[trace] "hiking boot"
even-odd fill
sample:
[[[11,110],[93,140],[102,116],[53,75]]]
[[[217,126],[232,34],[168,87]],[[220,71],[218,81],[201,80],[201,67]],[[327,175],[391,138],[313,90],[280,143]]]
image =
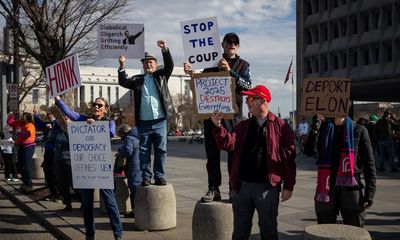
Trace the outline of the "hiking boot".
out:
[[[208,202],[217,201],[221,200],[221,195],[218,187],[211,187],[206,194],[201,198],[201,202],[208,203]]]
[[[167,184],[165,179],[163,178],[157,178],[155,181],[155,185],[162,186],[162,185],[166,185]]]
[[[141,184],[143,186],[150,186],[151,184],[150,178],[146,178],[148,177],[144,178],[143,179],[143,180]]]

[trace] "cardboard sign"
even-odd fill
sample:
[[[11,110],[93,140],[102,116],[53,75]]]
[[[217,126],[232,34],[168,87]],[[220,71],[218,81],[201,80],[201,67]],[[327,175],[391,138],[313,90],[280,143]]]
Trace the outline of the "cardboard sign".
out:
[[[131,58],[139,59],[144,57],[145,52],[144,41],[144,24],[100,24],[97,26],[98,34],[98,56],[101,58],[117,58],[121,55]]]
[[[70,148],[71,164],[73,183],[73,188],[82,189],[91,189],[95,188],[104,189],[114,189],[113,173],[112,160],[111,145],[108,121],[96,121],[91,124],[84,122],[72,122],[68,123],[69,144]]]
[[[13,83],[9,84],[6,84],[9,95],[9,100],[8,102],[9,110],[14,112],[17,111],[18,111],[18,84],[14,84]]]
[[[212,113],[216,111],[221,111],[225,114],[224,119],[232,119],[234,115],[238,110],[236,103],[235,90],[236,86],[235,83],[228,72],[211,72],[209,73],[193,74],[190,84],[193,95],[194,112],[198,114],[199,119],[206,119],[210,118]]]
[[[78,54],[73,55],[68,57],[46,68],[46,78],[47,84],[49,88],[49,94],[51,98],[62,94],[70,91],[81,86],[81,83]]]
[[[218,62],[222,58],[221,45],[218,30],[217,17],[213,17],[211,18],[206,18],[182,22],[181,23],[181,29],[183,42],[185,61],[191,64],[193,69],[199,69],[217,66]]]
[[[350,106],[350,86],[351,80],[343,78],[305,78],[304,81],[302,95],[300,114],[302,116],[312,116],[318,113],[326,117],[342,117],[346,116]]]

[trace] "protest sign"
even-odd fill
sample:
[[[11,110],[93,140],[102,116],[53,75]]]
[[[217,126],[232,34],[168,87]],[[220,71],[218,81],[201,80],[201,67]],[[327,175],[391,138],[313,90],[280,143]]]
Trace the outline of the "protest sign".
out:
[[[206,18],[182,22],[181,23],[181,29],[183,42],[185,61],[191,64],[193,69],[199,69],[217,66],[218,62],[222,58],[221,45],[218,30],[217,17],[213,17],[211,18]]]
[[[114,189],[112,160],[111,145],[108,121],[96,121],[91,124],[84,122],[72,122],[68,123],[69,144],[70,148],[71,166],[73,182],[73,187],[79,189],[91,189],[95,188],[106,189]]]
[[[212,72],[208,73],[193,74],[190,84],[193,95],[194,112],[198,114],[199,119],[205,119],[210,118],[212,113],[216,111],[220,111],[225,113],[224,118],[227,119],[232,119],[234,114],[238,111],[237,104],[236,106],[235,90],[236,86],[235,83],[228,72]]]
[[[14,84],[13,83],[9,84],[6,84],[9,96],[8,107],[9,105],[9,110],[15,112],[13,111],[18,111],[18,84]]]
[[[46,77],[47,85],[49,88],[49,93],[51,98],[62,94],[68,92],[73,89],[77,88],[81,86],[81,82],[79,66],[79,61],[78,56],[79,55],[75,54],[68,57],[46,68]]]
[[[98,56],[101,58],[117,58],[121,55],[131,58],[139,59],[144,57],[144,24],[113,24],[100,24],[97,26],[98,38]]]
[[[305,78],[304,81],[302,95],[300,114],[302,116],[312,116],[318,113],[326,117],[342,117],[346,116],[350,106],[350,79],[340,78],[335,78],[329,77],[327,78]]]

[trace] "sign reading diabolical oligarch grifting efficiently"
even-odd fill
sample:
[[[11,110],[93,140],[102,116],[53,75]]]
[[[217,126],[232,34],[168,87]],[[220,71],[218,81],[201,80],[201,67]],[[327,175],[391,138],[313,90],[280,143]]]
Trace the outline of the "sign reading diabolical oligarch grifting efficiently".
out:
[[[113,24],[99,24],[97,28],[98,32],[98,54],[100,58],[115,58],[123,55],[129,58],[139,59],[144,57],[144,24]]]
[[[72,122],[68,123],[68,128],[70,152],[72,176],[73,180],[73,187],[79,189],[91,189],[95,188],[104,189],[114,189],[113,175],[112,160],[111,145],[108,121],[96,121],[91,124],[82,121],[80,122]]]

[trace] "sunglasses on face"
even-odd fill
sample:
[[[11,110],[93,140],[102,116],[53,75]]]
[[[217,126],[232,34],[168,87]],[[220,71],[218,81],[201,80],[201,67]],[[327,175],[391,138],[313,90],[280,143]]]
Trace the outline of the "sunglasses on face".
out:
[[[98,108],[102,108],[104,105],[105,104],[97,103],[92,103],[91,105],[94,109],[97,105]]]
[[[232,45],[239,45],[239,42],[234,40],[226,40],[226,43]]]
[[[254,100],[261,99],[261,98],[253,96],[247,96],[246,98],[246,102],[250,103],[254,101]]]

